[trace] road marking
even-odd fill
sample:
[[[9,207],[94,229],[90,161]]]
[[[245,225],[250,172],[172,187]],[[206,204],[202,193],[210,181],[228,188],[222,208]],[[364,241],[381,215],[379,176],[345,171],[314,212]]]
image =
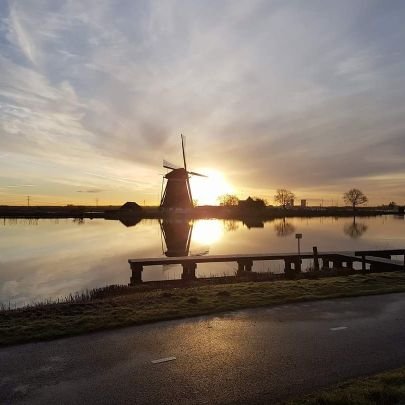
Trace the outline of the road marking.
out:
[[[347,329],[347,326],[342,326],[338,327],[330,328],[331,331],[337,331]]]
[[[165,362],[167,362],[171,361],[176,360],[176,357],[166,357],[168,358],[163,358],[150,361],[154,364],[157,364]]]

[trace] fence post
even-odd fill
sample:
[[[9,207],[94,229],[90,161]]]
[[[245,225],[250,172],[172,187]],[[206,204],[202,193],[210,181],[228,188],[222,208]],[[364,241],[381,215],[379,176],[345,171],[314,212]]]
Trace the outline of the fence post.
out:
[[[313,247],[314,264],[314,269],[315,271],[319,271],[320,267],[319,264],[318,251],[316,246]]]
[[[403,252],[404,256],[403,261],[403,269],[405,272],[405,249]]]

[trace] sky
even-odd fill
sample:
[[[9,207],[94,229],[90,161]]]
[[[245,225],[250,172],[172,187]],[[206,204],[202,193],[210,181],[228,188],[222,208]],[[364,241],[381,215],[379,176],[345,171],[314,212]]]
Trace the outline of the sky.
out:
[[[369,205],[390,202],[405,204],[405,2],[400,0],[383,1],[363,0],[244,0],[185,0],[179,1],[59,0],[1,0],[0,6],[0,204],[26,204],[28,194],[32,204],[120,204],[127,201],[149,204],[159,204],[164,159],[181,164],[180,133],[186,134],[187,163],[191,170],[213,174],[207,183],[244,198],[250,195],[266,198],[272,204],[276,188],[286,188],[316,204],[321,200],[343,204],[342,193],[352,187],[360,188],[369,198]],[[205,186],[199,184],[199,197],[203,203]]]

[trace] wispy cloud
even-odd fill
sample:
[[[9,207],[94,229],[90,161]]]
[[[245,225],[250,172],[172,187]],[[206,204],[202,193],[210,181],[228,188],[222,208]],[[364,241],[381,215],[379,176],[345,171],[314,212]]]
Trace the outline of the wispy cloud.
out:
[[[35,187],[35,185],[33,184],[12,184],[14,185],[10,185],[0,186],[0,188],[22,188],[31,187]]]
[[[300,2],[255,1],[213,2],[123,2],[118,8],[114,1],[101,0],[96,2],[10,2],[1,8],[0,27],[0,166],[0,184],[18,173],[34,183],[40,181],[48,188],[64,184],[66,193],[75,193],[82,184],[89,184],[89,189],[120,190],[124,199],[160,190],[159,171],[162,157],[175,161],[180,159],[178,134],[182,132],[188,134],[188,157],[193,168],[212,166],[224,171],[237,188],[265,189],[281,186],[334,193],[355,181],[368,187],[367,178],[405,172],[405,93],[405,56],[403,52],[405,5],[400,2],[386,4],[345,1],[320,3],[316,1]],[[378,199],[380,181],[374,180],[371,192]]]
[[[77,190],[78,193],[100,193],[104,191],[105,190],[97,189],[88,189],[86,190]]]

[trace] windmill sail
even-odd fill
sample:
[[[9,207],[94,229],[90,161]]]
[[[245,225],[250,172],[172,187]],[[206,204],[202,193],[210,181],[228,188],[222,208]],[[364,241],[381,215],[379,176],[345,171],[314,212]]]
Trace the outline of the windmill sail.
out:
[[[185,142],[183,134],[181,134],[182,146],[182,150],[184,166],[184,169],[187,175],[186,176],[187,188],[189,196],[189,198],[193,207],[193,201],[192,197],[191,190],[188,173],[187,170],[186,160],[185,153],[185,146],[184,144]]]
[[[174,164],[166,160],[163,160],[163,167],[165,168],[175,170],[173,169],[178,169],[181,167],[179,166]]]

